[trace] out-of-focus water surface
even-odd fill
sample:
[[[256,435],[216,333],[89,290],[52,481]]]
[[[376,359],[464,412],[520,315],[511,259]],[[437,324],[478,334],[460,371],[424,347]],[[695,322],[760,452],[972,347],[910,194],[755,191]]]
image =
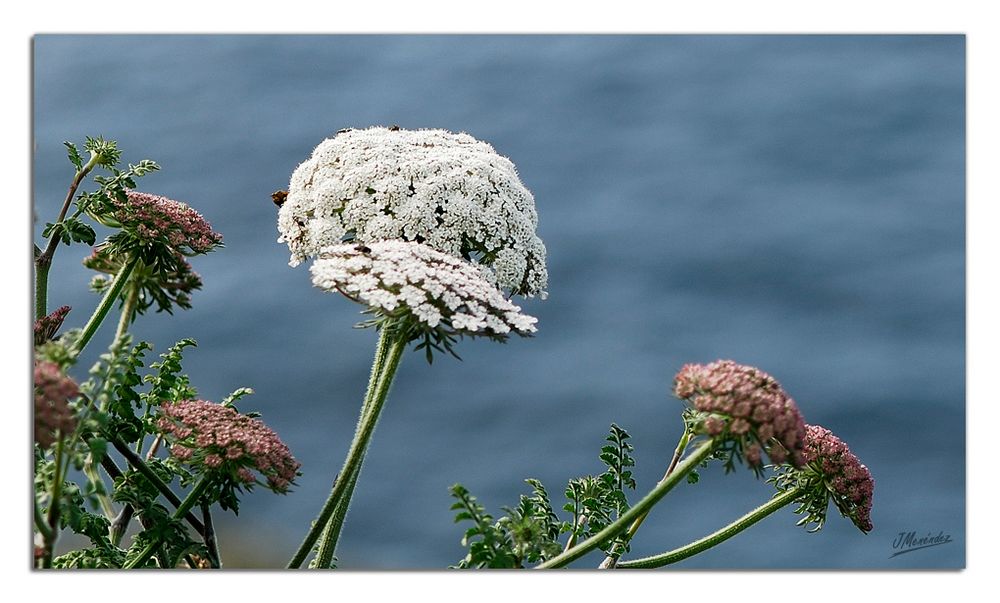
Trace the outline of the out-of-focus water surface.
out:
[[[227,567],[283,567],[323,501],[352,436],[376,334],[353,329],[360,307],[311,287],[306,265],[293,269],[277,236],[270,192],[286,187],[292,171],[322,139],[341,128],[392,124],[466,131],[510,157],[537,200],[540,234],[549,248],[550,298],[521,304],[540,319],[538,337],[502,345],[466,340],[458,346],[464,362],[442,358],[430,368],[418,354],[407,354],[377,431],[338,551],[343,568],[442,568],[462,557],[461,527],[453,524],[447,487],[461,480],[494,514],[527,491],[522,478],[540,477],[558,502],[567,478],[602,470],[596,455],[611,421],[630,429],[636,449],[639,496],[658,480],[681,432],[680,403],[667,394],[681,364],[727,358],[761,367],[783,382],[810,422],[825,425],[846,441],[876,476],[874,531],[866,537],[835,513],[819,534],[806,534],[788,508],[719,547],[675,566],[681,568],[950,568],[965,566],[964,38],[960,36],[45,36],[34,38],[35,210],[40,224],[52,219],[72,177],[61,141],[100,135],[118,140],[127,161],[154,158],[164,170],[141,180],[141,189],[190,202],[225,236],[226,249],[192,261],[206,282],[191,311],[142,318],[133,331],[161,351],[183,336],[198,339],[185,364],[202,396],[216,401],[243,384],[258,392],[240,407],[259,410],[304,464],[300,486],[287,497],[260,491],[245,498],[239,517],[217,516]],[[657,506],[632,545],[632,557],[653,554],[703,536],[766,500],[773,490],[744,471],[729,475],[712,466],[697,486],[682,486]],[[82,326],[97,300],[79,263],[87,248],[60,249],[53,272],[50,305],[71,304],[70,326]],[[948,533],[955,542],[890,558],[899,532]],[[81,373],[109,340],[114,326],[103,329],[81,365]]]

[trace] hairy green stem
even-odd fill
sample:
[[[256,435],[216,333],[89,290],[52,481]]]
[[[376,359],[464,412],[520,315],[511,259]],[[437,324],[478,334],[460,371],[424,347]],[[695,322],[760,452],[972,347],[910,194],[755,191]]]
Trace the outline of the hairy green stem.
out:
[[[133,256],[123,265],[83,330],[80,337],[75,343],[72,350],[73,356],[78,356],[83,350],[92,338],[114,304],[126,283],[133,269],[139,261],[138,256]]]
[[[660,481],[667,479],[674,470],[680,459],[683,455],[690,440],[691,435],[686,427],[677,445],[663,477]],[[626,532],[626,542],[631,541],[641,525],[648,515],[649,511],[638,516]],[[617,566],[618,555],[608,555],[598,568],[603,569],[612,569]]]
[[[314,569],[332,569],[337,545],[349,507],[349,502],[354,492],[360,468],[354,472],[346,487],[344,494],[334,509],[330,519],[320,538],[314,565]]]
[[[211,476],[205,475],[195,485],[172,515],[171,518],[175,521],[185,517],[198,501],[209,486],[212,480]],[[149,542],[139,555],[123,566],[123,569],[132,569],[138,566],[143,566],[160,546],[162,539],[162,534]]]
[[[348,509],[348,503],[352,497],[360,470],[360,463],[353,474],[349,478],[342,499],[336,506],[319,540],[320,544],[317,551],[315,568],[331,568],[336,547]],[[390,345],[390,338],[384,330],[380,335],[377,343],[368,385],[366,391],[355,433],[355,438],[360,437],[362,427],[372,412],[372,403],[379,384],[382,378]]]
[[[623,569],[648,568],[656,568],[678,562],[717,545],[750,527],[771,514],[796,500],[802,494],[802,490],[793,488],[777,495],[769,501],[721,529],[705,537],[677,549],[653,556],[632,560],[619,562],[617,567]]]
[[[51,265],[50,260],[43,263],[39,261],[42,256],[36,257],[35,273],[35,320],[39,320],[47,315],[47,293],[48,277]]]
[[[715,440],[709,439],[696,448],[688,457],[678,464],[674,472],[658,484],[644,497],[615,521],[596,534],[585,540],[574,547],[539,565],[534,569],[560,568],[577,559],[594,549],[602,542],[606,541],[616,536],[625,530],[641,515],[646,513],[692,470],[712,453],[716,446]]]
[[[288,568],[299,568],[311,549],[324,531],[338,505],[344,505],[343,511],[346,515],[346,507],[349,503],[349,489],[353,491],[353,485],[357,478],[354,474],[360,470],[370,440],[407,342],[403,338],[393,339],[388,329],[383,329],[380,335],[380,340],[384,338],[388,347],[384,368],[380,377],[373,376],[369,384],[376,383],[375,390],[371,395],[371,407],[362,409],[361,419],[342,469],[339,473],[329,496],[304,540],[288,564]],[[335,537],[339,537],[339,528],[330,531],[321,546],[331,558],[336,545]],[[317,562],[317,567],[324,567]]]
[[[45,250],[39,253],[36,245],[35,262],[35,315],[36,321],[47,315],[47,293],[48,277],[53,258],[61,238],[53,233],[50,238]],[[99,154],[92,154],[90,159],[74,176],[55,223],[59,223],[63,221],[78,187],[83,180],[102,158]]]

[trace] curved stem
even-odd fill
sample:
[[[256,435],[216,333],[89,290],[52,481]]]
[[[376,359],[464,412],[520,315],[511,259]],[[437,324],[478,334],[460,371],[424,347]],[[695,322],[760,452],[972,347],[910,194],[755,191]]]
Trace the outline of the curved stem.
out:
[[[696,448],[686,459],[678,464],[675,471],[669,476],[658,484],[644,497],[615,521],[596,534],[585,540],[576,546],[539,565],[535,569],[559,568],[564,566],[598,547],[599,544],[617,535],[626,529],[641,515],[645,514],[693,469],[710,455],[714,451],[716,444],[715,439],[709,439]]]
[[[211,483],[211,477],[206,475],[199,480],[185,498],[181,504],[170,517],[175,521],[185,517]],[[132,569],[138,566],[143,566],[153,554],[161,544],[162,535],[150,541],[137,557],[134,558],[123,566],[123,569]]]
[[[38,253],[36,245],[35,264],[35,308],[36,320],[40,319],[46,315],[48,275],[54,255],[61,238],[52,233],[44,251]],[[98,163],[102,156],[93,153],[90,159],[74,176],[55,223],[63,221],[78,187],[87,175]]]
[[[72,352],[73,356],[78,356],[90,341],[105,318],[124,287],[133,269],[140,259],[134,256],[123,265],[83,330],[80,337],[73,346]]]
[[[297,551],[288,564],[287,568],[299,568],[325,528],[338,505],[349,504],[349,488],[353,490],[352,475],[360,470],[367,448],[399,363],[406,344],[405,339],[392,339],[388,329],[383,329],[380,338],[380,347],[384,338],[388,348],[384,368],[381,376],[377,378],[373,375],[369,385],[376,383],[375,390],[372,394],[370,408],[362,408],[361,419],[347,457],[330,493],[313,525]],[[332,529],[321,546],[330,557],[336,544],[334,537],[340,535],[337,527],[335,535]],[[379,358],[376,352],[376,363]]]
[[[617,567],[623,569],[648,568],[656,568],[675,563],[715,546],[748,528],[778,510],[794,501],[802,494],[802,490],[793,488],[777,495],[769,501],[721,529],[709,535],[677,549],[653,556],[627,561],[618,562]]]
[[[669,465],[660,481],[666,480],[676,467],[680,459],[683,455],[690,440],[691,435],[686,427],[676,447]],[[648,511],[636,518],[636,519],[626,532],[626,542],[631,540],[649,513]],[[614,555],[608,555],[598,568],[603,569],[611,569],[615,568],[617,564],[618,556]]]

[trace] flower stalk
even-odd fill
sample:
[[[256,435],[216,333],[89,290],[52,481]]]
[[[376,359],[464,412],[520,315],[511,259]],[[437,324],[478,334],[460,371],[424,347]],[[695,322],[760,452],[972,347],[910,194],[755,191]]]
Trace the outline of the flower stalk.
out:
[[[348,505],[373,432],[387,396],[407,342],[404,338],[394,338],[392,329],[383,328],[380,335],[379,348],[386,347],[384,366],[381,375],[376,378],[374,366],[366,402],[370,399],[370,404],[364,404],[358,426],[346,459],[327,500],[299,548],[287,565],[289,569],[299,568],[322,534],[324,538],[320,545],[322,559],[318,558],[316,567],[321,569],[329,567]],[[328,531],[327,525],[339,507],[339,523],[332,523]],[[373,365],[378,364],[380,354],[377,350]]]
[[[653,556],[632,560],[618,562],[617,567],[623,569],[656,568],[675,563],[711,548],[731,538],[799,498],[803,494],[803,490],[795,488],[784,491],[778,494],[766,503],[760,506],[719,530],[711,534],[682,547]]]
[[[139,261],[138,256],[133,256],[124,264],[117,274],[83,330],[79,338],[74,344],[72,350],[73,356],[78,356],[90,341],[104,320],[126,284],[133,269]]]
[[[361,465],[350,477],[344,495],[334,511],[321,537],[315,564],[317,568],[331,568],[334,557],[336,546],[356,484]],[[361,416],[356,427],[355,438],[358,438],[366,417],[372,412],[372,402],[383,375],[386,360],[390,346],[390,335],[384,330],[379,336],[369,382],[361,411]]]

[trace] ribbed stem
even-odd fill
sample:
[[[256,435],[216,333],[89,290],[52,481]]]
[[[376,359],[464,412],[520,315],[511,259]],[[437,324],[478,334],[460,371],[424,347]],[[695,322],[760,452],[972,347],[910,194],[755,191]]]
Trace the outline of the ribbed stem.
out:
[[[803,493],[800,489],[794,488],[779,494],[766,503],[712,534],[677,549],[653,556],[627,561],[620,561],[616,566],[621,569],[654,568],[665,566],[685,559],[717,545],[743,531],[778,510],[796,500]]]
[[[675,471],[651,490],[645,497],[623,514],[615,521],[596,534],[569,550],[539,565],[534,569],[560,568],[577,559],[596,548],[600,543],[616,536],[625,530],[640,516],[647,512],[693,469],[714,451],[716,443],[713,439],[709,439],[696,448],[685,460],[679,463]]]
[[[360,464],[354,474],[348,477],[348,482],[342,499],[336,506],[319,540],[320,544],[317,551],[315,567],[319,569],[326,569],[332,567],[335,550],[355,487],[360,470]],[[383,375],[386,359],[388,354],[390,338],[384,330],[380,335],[377,345],[369,381],[355,433],[355,439],[360,436],[361,430],[372,410],[372,403]]]
[[[78,356],[90,341],[100,326],[120,294],[139,258],[134,256],[122,266],[115,278],[83,330],[82,334],[75,344],[72,351],[74,356]]]
[[[349,505],[348,489],[353,490],[352,475],[359,471],[380,413],[383,406],[406,344],[405,339],[391,339],[388,329],[383,329],[380,338],[387,338],[389,347],[382,376],[371,380],[377,384],[368,411],[362,410],[360,422],[343,467],[336,480],[329,496],[312,526],[299,548],[288,564],[287,568],[296,568],[300,567],[314,545],[324,531],[334,512],[339,504]],[[331,531],[321,546],[331,558],[336,542],[331,541],[334,536],[339,536],[339,528],[336,534]]]

